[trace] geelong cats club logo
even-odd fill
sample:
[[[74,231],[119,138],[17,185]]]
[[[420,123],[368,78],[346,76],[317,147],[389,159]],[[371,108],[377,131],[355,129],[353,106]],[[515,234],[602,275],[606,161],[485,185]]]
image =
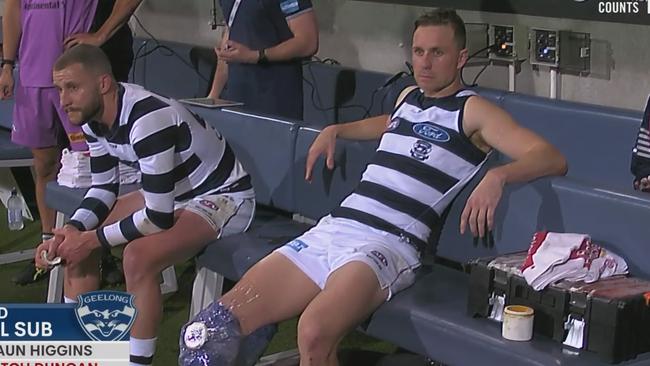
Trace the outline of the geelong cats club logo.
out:
[[[137,312],[133,304],[134,296],[127,293],[115,291],[93,291],[78,296],[79,301],[75,310],[76,316],[85,333],[93,340],[98,341],[116,341],[123,340],[127,335],[134,321]]]

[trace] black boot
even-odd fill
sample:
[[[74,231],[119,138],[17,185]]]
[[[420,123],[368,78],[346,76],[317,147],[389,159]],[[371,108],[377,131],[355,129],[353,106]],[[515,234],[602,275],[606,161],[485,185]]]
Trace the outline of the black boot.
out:
[[[107,251],[102,252],[101,269],[102,280],[104,284],[111,285],[116,285],[124,283],[124,276],[122,271],[119,267],[117,262],[120,260]]]
[[[12,282],[17,285],[24,286],[38,281],[42,279],[47,277],[47,272],[39,276],[35,280],[36,269],[34,260],[32,260],[22,269],[18,272],[12,277]]]

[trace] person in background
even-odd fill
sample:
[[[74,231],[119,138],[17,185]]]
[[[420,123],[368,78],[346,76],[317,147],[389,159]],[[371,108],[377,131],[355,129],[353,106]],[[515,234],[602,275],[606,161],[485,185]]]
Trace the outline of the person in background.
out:
[[[60,1],[38,0],[6,0],[3,15],[3,55],[0,76],[0,99],[15,97],[13,121],[12,141],[31,149],[34,161],[36,200],[42,228],[42,240],[51,239],[55,212],[45,205],[45,192],[47,183],[56,179],[60,166],[61,150],[67,146],[76,151],[88,150],[80,128],[71,124],[59,103],[57,93],[53,85],[51,69],[56,59],[66,49],[78,44],[90,44],[105,47],[119,80],[126,81],[133,57],[131,31],[126,23],[142,0],[74,0]],[[104,278],[110,284],[122,282],[123,276],[110,253],[106,253],[102,262]],[[12,278],[13,282],[21,286],[35,281],[35,269],[32,262]],[[20,64],[18,81],[14,81],[13,69],[18,60]]]
[[[215,49],[217,56],[217,66],[208,98],[221,98],[244,103],[244,108],[253,111],[267,113],[289,118],[302,119],[303,115],[302,72],[302,60],[315,54],[318,49],[318,29],[317,20],[310,0],[278,0],[258,1],[220,0],[222,11],[227,24],[220,42]]]
[[[633,186],[635,190],[639,190],[645,192],[650,192],[650,97],[649,95],[646,105],[642,120],[637,137],[636,144],[633,149],[631,163],[631,172],[635,177],[633,181]]]

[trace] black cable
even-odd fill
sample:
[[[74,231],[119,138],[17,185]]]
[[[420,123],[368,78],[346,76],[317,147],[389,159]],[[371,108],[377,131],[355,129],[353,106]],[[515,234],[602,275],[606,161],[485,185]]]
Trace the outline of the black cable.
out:
[[[137,60],[139,59],[139,55],[142,50],[146,47],[148,41],[144,41],[137,50],[134,55],[131,70],[131,79],[134,83],[135,81],[135,71],[137,67]]]
[[[379,88],[375,88],[371,94],[370,103],[370,105],[368,109],[366,109],[366,113],[364,114],[363,119],[370,117],[370,114],[374,105],[374,101],[376,93],[383,88],[380,87]],[[384,98],[385,96],[388,93],[384,93]]]
[[[477,81],[480,76],[486,69],[486,68],[490,65],[486,63],[482,68],[476,75],[472,82],[471,87],[475,87],[478,86]]]
[[[383,84],[374,89],[371,94],[369,108],[359,104],[354,104],[339,106],[323,107],[322,104],[318,89],[314,84],[316,83],[316,78],[311,67],[312,64],[317,63],[336,65],[341,65],[336,59],[327,58],[322,60],[315,56],[312,56],[313,59],[303,63],[307,68],[311,77],[314,82],[312,82],[303,76],[304,82],[311,87],[311,101],[317,111],[325,112],[336,109],[343,109],[358,108],[364,111],[363,118],[367,118],[371,115],[375,100],[376,94],[380,91],[386,88],[404,76],[413,76],[411,63],[405,62],[406,66],[409,71],[401,71],[391,77]],[[381,100],[381,104],[382,108],[388,93],[384,93]],[[315,99],[317,93],[318,95],[318,101]]]
[[[409,71],[401,71],[394,75],[390,78],[382,85],[374,89],[371,95],[370,105],[368,109],[366,114],[363,118],[369,117],[371,112],[374,105],[374,100],[376,93],[382,90],[387,88],[401,78],[405,76],[412,76],[412,66],[406,61],[406,65]],[[381,100],[380,108],[382,108],[386,98],[389,92],[385,92]]]
[[[364,116],[370,113],[368,109],[365,106],[357,104],[344,105],[340,106],[323,107],[321,101],[320,95],[318,95],[318,103],[315,98],[315,94],[318,93],[318,88],[314,85],[316,81],[316,78],[311,67],[312,64],[317,63],[321,63],[335,65],[340,65],[338,61],[328,58],[321,60],[314,56],[314,60],[310,60],[303,63],[307,68],[314,83],[310,82],[307,78],[303,77],[303,81],[304,81],[312,88],[311,95],[311,99],[315,109],[321,112],[325,112],[336,109],[344,109],[359,108],[364,112]]]
[[[493,44],[488,46],[487,46],[475,52],[471,55],[468,58],[465,65],[461,69],[460,74],[460,78],[463,85],[467,87],[475,87],[479,85],[475,83],[478,79],[478,78],[489,65],[487,62],[484,66],[474,79],[472,83],[468,85],[465,81],[464,79],[463,72],[467,63],[468,62],[473,58],[482,52],[493,49],[496,45],[497,44]]]
[[[136,14],[132,14],[141,29],[155,42],[156,46],[152,49],[140,55],[138,54],[141,50],[146,44],[146,42],[139,48],[137,53],[134,56],[132,74],[132,79],[135,80],[135,71],[136,63],[139,58],[143,58],[149,55],[157,50],[164,50],[168,51],[168,54],[160,52],[165,56],[174,56],[180,60],[184,64],[194,71],[200,78],[209,83],[209,77],[206,77],[200,73],[198,69],[175,51],[169,47],[164,45],[151,33],[146,29]]]

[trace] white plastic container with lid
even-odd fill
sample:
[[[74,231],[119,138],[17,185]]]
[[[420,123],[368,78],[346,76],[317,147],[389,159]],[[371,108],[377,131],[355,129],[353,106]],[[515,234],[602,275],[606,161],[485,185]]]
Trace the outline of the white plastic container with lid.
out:
[[[528,341],[532,338],[534,317],[534,309],[526,306],[518,305],[510,305],[505,307],[503,315],[502,336],[506,339],[516,341]]]

